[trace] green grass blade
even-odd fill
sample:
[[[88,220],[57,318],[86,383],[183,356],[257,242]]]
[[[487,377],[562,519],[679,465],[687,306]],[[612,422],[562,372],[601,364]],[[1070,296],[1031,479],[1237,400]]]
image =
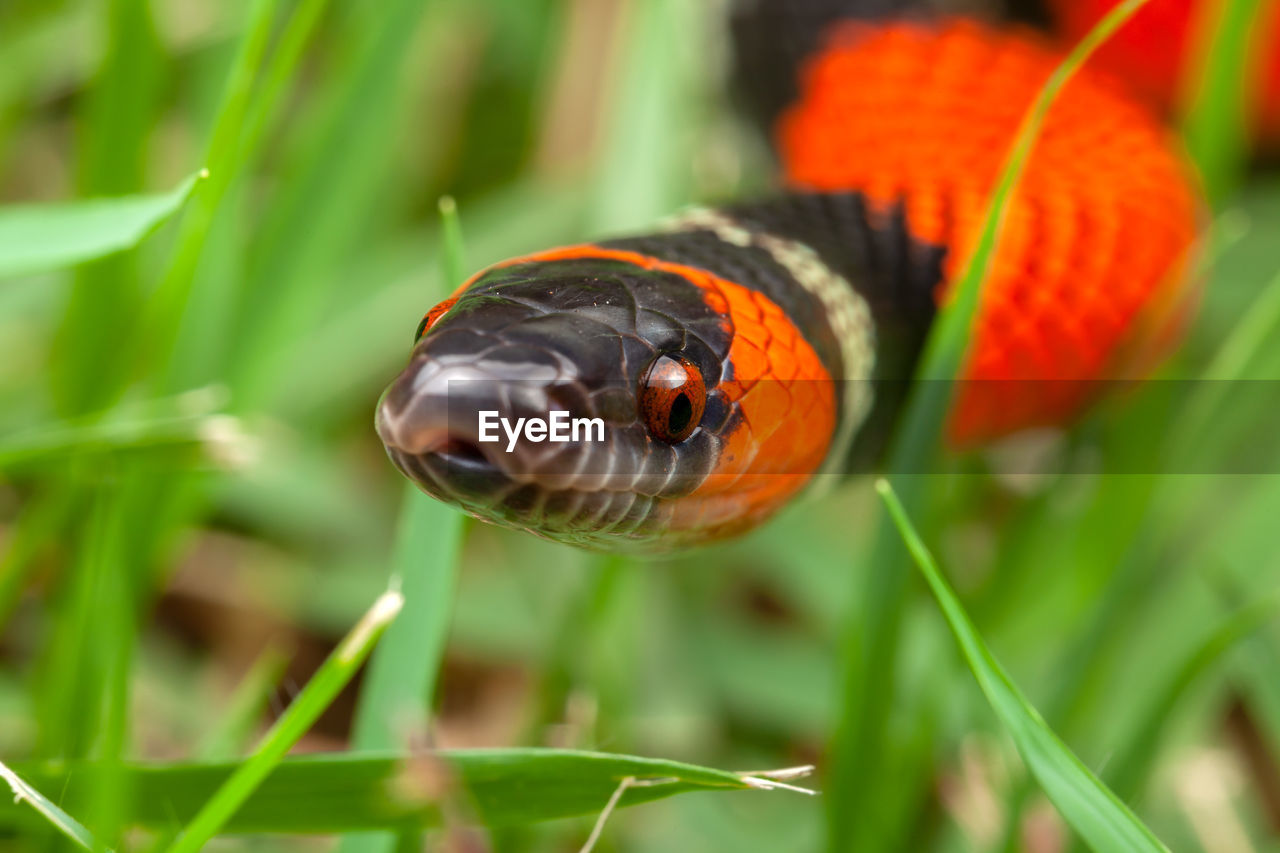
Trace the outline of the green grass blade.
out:
[[[1204,378],[1216,381],[1230,381],[1242,378],[1274,339],[1275,332],[1280,326],[1280,274],[1276,274],[1245,312],[1221,346],[1204,372]]]
[[[283,676],[290,658],[282,646],[270,644],[257,658],[236,687],[216,728],[209,732],[198,745],[194,754],[204,760],[224,759],[237,755],[248,742],[251,731],[270,700],[273,691]]]
[[[95,761],[86,783],[88,792],[76,811],[85,818],[102,844],[119,844],[122,816],[128,809],[129,788],[121,782],[121,759],[129,744],[127,713],[131,695],[131,674],[136,642],[136,621],[132,595],[133,575],[125,523],[126,498],[118,484],[113,487],[95,486],[88,510],[70,531],[78,549],[68,575],[68,599],[59,612],[49,651],[48,674],[42,682],[40,743],[43,752],[69,758],[92,757]],[[113,466],[103,465],[98,473],[110,472]]]
[[[1276,618],[1280,604],[1274,595],[1242,606],[1213,630],[1179,666],[1166,687],[1151,703],[1147,712],[1133,728],[1134,735],[1127,739],[1109,762],[1105,775],[1114,791],[1128,800],[1138,794],[1140,785],[1157,751],[1160,736],[1165,728],[1164,724],[1188,689],[1203,675],[1211,670],[1242,641]]]
[[[908,517],[904,507],[887,481],[879,480],[876,487],[908,549],[937,600],[974,677],[1026,763],[1064,819],[1094,849],[1101,852],[1168,851],[1164,845],[1111,790],[1104,785],[1054,733],[1005,672],[985,644]]]
[[[107,46],[77,121],[79,197],[132,195],[146,191],[152,128],[159,115],[164,81],[172,78],[147,0],[107,0],[106,6]],[[121,373],[127,367],[127,356],[118,345],[119,329],[130,327],[138,315],[142,293],[136,257],[127,252],[77,268],[50,361],[55,397],[63,414],[93,411],[122,382]]]
[[[250,7],[238,54],[230,68],[205,155],[214,178],[208,192],[202,193],[184,224],[171,268],[149,306],[145,357],[167,362],[154,378],[161,389],[179,389],[206,379],[230,353],[238,352],[242,321],[238,317],[238,283],[247,280],[249,252],[239,225],[246,194],[254,183],[253,170],[267,147],[266,138],[286,110],[286,100],[305,51],[317,29],[329,0],[302,0],[293,4],[278,38],[271,42],[279,0],[265,0]],[[223,376],[234,392],[236,384]],[[274,283],[260,286],[272,290]]]
[[[1261,0],[1226,0],[1210,6],[1216,11],[1214,25],[1205,29],[1208,41],[1202,73],[1192,92],[1192,101],[1184,122],[1186,144],[1201,173],[1206,191],[1212,200],[1219,201],[1233,188],[1242,173],[1248,152],[1248,124],[1246,106],[1249,94],[1247,80],[1258,69],[1250,67],[1250,48],[1264,4]]]
[[[227,760],[236,757],[249,742],[252,731],[271,698],[272,692],[284,673],[290,658],[282,646],[270,644],[255,660],[250,669],[237,686],[215,728],[208,732],[193,752],[196,759],[203,761]],[[154,851],[165,850],[172,844],[180,827],[175,826],[159,833],[148,849]]]
[[[286,759],[269,769],[253,797],[243,803],[221,827],[224,833],[280,833],[307,834],[424,828],[440,825],[441,788],[456,786],[469,794],[477,819],[487,826],[507,826],[600,813],[624,777],[633,777],[640,783],[629,789],[619,805],[630,806],[695,791],[796,790],[772,779],[792,779],[791,772],[743,774],[668,760],[574,750],[517,748],[503,749],[448,750],[408,754],[350,753],[303,756]],[[171,827],[175,820],[188,820],[246,764],[200,763],[125,765],[126,781],[136,792],[131,824],[146,829]],[[87,766],[20,767],[27,779],[64,792],[63,800],[75,803],[84,793]],[[18,825],[22,807],[3,799],[0,803],[0,828]]]
[[[1237,680],[1251,715],[1258,721],[1267,754],[1274,760],[1280,759],[1280,682],[1275,676],[1280,660],[1280,647],[1273,632],[1258,634],[1245,644]]]
[[[353,726],[352,744],[355,749],[368,750],[403,747],[413,733],[426,730],[445,643],[454,590],[464,515],[406,484],[397,534],[393,582],[403,594],[406,613],[388,631],[384,641],[371,661],[361,692]],[[361,837],[344,840],[344,851],[391,849],[392,838]]]
[[[855,847],[874,847],[886,843],[879,830],[886,818],[878,800],[879,757],[889,719],[894,687],[898,635],[908,596],[906,557],[891,525],[885,519],[877,526],[870,550],[870,586],[853,598],[855,611],[846,622],[851,626],[844,643],[843,705],[832,742],[828,805],[829,847],[833,852]],[[972,254],[929,334],[917,373],[917,381],[889,451],[888,472],[900,476],[927,468],[927,461],[936,457],[956,378],[961,371],[984,280],[997,247],[1005,212],[1045,119],[1058,94],[1091,54],[1148,0],[1126,0],[1114,8],[1067,56],[1045,83],[1019,129],[992,195]],[[904,503],[914,510],[921,509],[925,484],[924,477],[902,478]]]
[[[369,672],[363,684],[353,726],[352,747],[362,750],[403,747],[415,730],[425,730],[429,720],[452,607],[464,516],[406,483],[397,533],[392,583],[404,595],[406,615],[393,626],[370,663]],[[462,282],[466,265],[461,229],[455,200],[447,195],[439,200],[442,236],[441,267],[447,289]],[[393,837],[364,835],[345,838],[341,848],[348,853],[390,851],[395,844]]]
[[[1220,414],[1233,383],[1246,379],[1249,372],[1267,351],[1280,326],[1280,275],[1276,275],[1253,301],[1218,349],[1201,375],[1201,382],[1183,407],[1170,439],[1171,457],[1176,459],[1189,457]]]
[[[435,291],[444,248],[442,234],[419,235],[415,229],[411,245],[394,252],[395,261],[385,273],[360,266],[360,274],[369,280],[369,296],[355,302],[343,312],[287,341],[288,359],[282,363],[291,381],[273,391],[272,409],[293,417],[346,417],[354,405],[361,404],[368,388],[384,384],[389,367],[403,361],[415,326],[432,303],[427,301]],[[534,182],[513,187],[468,207],[468,256],[478,267],[538,246],[569,241],[580,230],[586,195],[576,187]],[[387,335],[387,330],[402,329],[402,335]],[[442,294],[448,282],[438,285]]]
[[[404,600],[398,592],[389,592],[382,595],[326,660],[257,747],[254,753],[221,784],[190,821],[170,849],[174,853],[194,853],[221,831],[227,822],[250,797],[354,675],[383,632],[399,612]]]
[[[259,92],[245,111],[240,157],[247,161],[257,152],[272,118],[279,115],[283,97],[304,53],[330,0],[301,0],[290,16],[256,87]]]
[[[167,415],[149,418],[127,419],[121,418],[96,422],[75,421],[44,427],[0,440],[0,471],[29,468],[68,457],[132,451],[168,451],[190,448],[215,459],[247,449],[245,434],[240,419],[227,415]]]
[[[312,137],[290,168],[291,174],[261,225],[262,235],[255,250],[261,261],[247,271],[238,323],[240,338],[229,373],[237,401],[246,406],[268,405],[274,394],[293,377],[283,378],[281,362],[295,341],[312,331],[334,283],[326,274],[344,255],[378,209],[381,181],[393,181],[391,143],[399,137],[399,124],[407,114],[430,107],[422,104],[402,108],[403,87],[399,84],[405,61],[422,18],[439,5],[438,0],[397,0],[382,4],[377,15],[363,15],[348,9],[348,15],[357,19],[344,31],[342,56],[335,65]]]
[[[189,177],[170,192],[160,194],[124,196],[46,204],[14,205],[0,208],[0,278],[32,274],[66,267],[113,254],[133,247],[182,207],[206,173],[202,172]]]
[[[73,842],[86,850],[96,850],[102,848],[87,829],[19,776],[2,762],[0,762],[0,776],[9,786],[13,794],[13,805],[15,809],[23,802],[28,803],[61,833]]]
[[[255,0],[250,7],[246,29],[227,79],[205,156],[210,178],[195,196],[190,210],[181,222],[171,263],[146,305],[142,322],[141,357],[145,363],[155,359],[155,368],[167,364],[175,346],[182,316],[191,294],[197,268],[217,212],[238,173],[243,150],[240,143],[245,131],[246,117],[256,89],[255,83],[268,46],[278,0]],[[157,384],[166,384],[169,378],[163,369],[154,373]]]
[[[442,269],[447,290],[451,290],[462,283],[466,274],[465,251],[456,201],[449,195],[439,198],[438,208],[441,219],[442,237]]]
[[[1045,83],[1019,129],[988,205],[973,253],[954,286],[950,301],[940,313],[928,337],[917,376],[926,381],[919,386],[903,424],[903,435],[896,439],[889,469],[897,474],[919,464],[919,460],[934,453],[951,395],[951,381],[958,376],[966,352],[984,281],[992,263],[1007,208],[1032,151],[1041,128],[1057,96],[1094,51],[1149,0],[1125,0],[1108,13],[1070,52]]]
[[[144,188],[149,157],[148,137],[156,118],[164,83],[171,70],[165,66],[165,54],[149,3],[144,0],[108,0],[105,5],[106,49],[79,117],[78,137],[82,140],[79,152],[79,187],[84,194],[122,195],[137,192]]]
[[[58,489],[29,501],[10,529],[0,560],[0,634],[4,631],[25,587],[39,566],[39,556],[57,542],[56,534],[66,523],[71,514],[74,504],[67,490]]]
[[[685,129],[674,138],[681,139],[702,117],[691,94],[690,71],[680,52],[671,50],[671,32],[698,28],[703,4],[676,3],[671,0],[657,0],[620,7],[624,19],[616,31],[620,37],[610,55],[616,58],[612,90],[606,102],[614,107],[606,117],[593,191],[591,228],[605,234],[641,228],[687,201],[691,184],[688,151],[672,143],[671,128]]]
[[[66,598],[57,613],[45,661],[48,670],[41,680],[40,753],[65,758],[109,755],[126,734],[110,724],[120,708],[121,690],[127,693],[128,683],[120,680],[127,670],[134,640],[132,608],[125,598],[130,579],[124,527],[125,499],[119,485],[85,485],[83,509],[74,515],[69,537],[76,549],[68,570]],[[84,812],[89,818],[98,817],[99,801]],[[112,465],[96,466],[103,473],[114,470]],[[102,775],[110,775],[112,768],[108,763]]]
[[[628,566],[628,558],[617,554],[603,554],[597,556],[589,567],[581,589],[560,617],[543,664],[536,698],[531,704],[535,710],[521,742],[544,738],[548,727],[561,719],[571,692],[583,679],[581,658],[584,647],[599,646],[604,638],[604,627],[621,592],[625,588],[623,576]]]

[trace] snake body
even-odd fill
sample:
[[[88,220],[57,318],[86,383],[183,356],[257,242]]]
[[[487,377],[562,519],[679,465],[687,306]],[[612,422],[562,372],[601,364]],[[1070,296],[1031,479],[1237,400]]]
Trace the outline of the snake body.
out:
[[[508,260],[477,273],[423,319],[409,364],[382,397],[376,425],[393,463],[424,490],[480,518],[591,548],[674,549],[736,534],[760,523],[800,493],[819,471],[865,470],[876,465],[892,432],[930,326],[973,247],[991,190],[1025,111],[1062,57],[1032,32],[956,18],[847,18],[836,0],[811,5],[759,0],[735,20],[739,75],[776,144],[786,189],[773,198],[685,212],[643,235],[558,248]],[[952,444],[972,445],[1031,426],[1066,423],[1092,403],[1111,380],[1143,375],[1175,341],[1196,294],[1189,268],[1201,220],[1197,187],[1169,131],[1117,80],[1087,69],[1068,84],[1053,106],[1011,204],[984,289],[963,379],[946,428]],[[499,442],[486,441],[479,426],[481,412],[496,412],[514,422],[556,411],[604,421],[603,440]]]

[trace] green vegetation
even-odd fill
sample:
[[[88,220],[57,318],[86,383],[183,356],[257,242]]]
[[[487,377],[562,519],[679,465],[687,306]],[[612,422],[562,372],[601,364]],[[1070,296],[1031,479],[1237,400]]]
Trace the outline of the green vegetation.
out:
[[[579,850],[610,803],[635,807],[609,814],[596,850],[809,850],[855,838],[871,850],[1215,849],[1210,831],[1230,831],[1264,851],[1280,839],[1280,627],[1277,622],[1279,479],[1279,450],[1269,381],[1280,369],[1280,180],[1242,165],[1238,47],[1261,3],[1232,0],[1206,34],[1208,66],[1185,131],[1219,208],[1203,308],[1168,376],[1213,381],[1151,384],[1119,394],[1065,436],[945,460],[940,475],[892,477],[907,504],[886,515],[869,481],[853,480],[735,543],[659,562],[599,557],[476,524],[407,488],[383,457],[372,430],[373,402],[402,363],[421,314],[475,267],[524,251],[647,225],[685,202],[740,195],[764,187],[769,169],[717,88],[720,23],[709,4],[662,0],[620,4],[550,0],[389,0],[375,14],[356,0],[193,2],[14,0],[0,6],[0,771],[18,799],[0,798],[0,843],[26,849],[195,849],[215,834],[228,848],[275,849],[290,835],[341,835],[344,850],[417,849],[486,838],[494,850]],[[965,344],[969,298],[939,332],[927,374],[950,376]],[[930,454],[942,399],[922,406],[899,453]],[[791,773],[720,770],[815,764],[819,798],[790,793]],[[1009,474],[1011,453],[1052,455],[1047,473]],[[938,600],[910,580],[908,549]],[[982,252],[962,293],[976,298]]]
[[[1165,847],[1116,796],[1056,736],[1022,694],[989,651],[906,514],[905,508],[886,480],[878,480],[876,486],[907,547],[939,603],[967,663],[982,690],[1030,770],[1069,825],[1095,850],[1168,851]]]

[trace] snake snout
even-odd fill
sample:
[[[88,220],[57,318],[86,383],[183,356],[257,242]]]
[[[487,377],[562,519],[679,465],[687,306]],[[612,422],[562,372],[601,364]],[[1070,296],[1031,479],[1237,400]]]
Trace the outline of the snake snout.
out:
[[[428,362],[410,366],[385,393],[377,408],[376,429],[385,446],[390,450],[411,455],[419,455],[451,449],[472,448],[480,457],[475,415],[467,417],[468,411],[475,413],[488,404],[480,387],[491,384],[489,379],[464,365],[446,367]]]
[[[511,424],[522,418],[544,417],[553,404],[554,370],[530,361],[496,362],[482,359],[422,356],[414,360],[385,393],[377,409],[376,428],[393,461],[409,476],[429,489],[434,485],[449,491],[462,491],[470,499],[485,502],[512,482],[528,482],[539,477],[557,451],[544,445],[511,440],[500,427],[504,419]]]

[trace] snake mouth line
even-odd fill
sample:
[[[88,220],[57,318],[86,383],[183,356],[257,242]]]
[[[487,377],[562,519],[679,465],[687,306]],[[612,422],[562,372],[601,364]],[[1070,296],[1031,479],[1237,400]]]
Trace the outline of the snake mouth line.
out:
[[[388,447],[390,460],[426,493],[457,506],[474,517],[519,526],[545,538],[589,547],[602,546],[619,535],[641,542],[652,538],[660,527],[663,516],[654,497],[607,489],[553,488],[544,483],[526,482],[511,476],[486,458],[478,446],[464,440],[451,440],[430,451],[416,454]]]
[[[500,473],[497,468],[485,455],[476,443],[454,438],[450,438],[430,454],[440,460],[444,465],[470,471]]]

